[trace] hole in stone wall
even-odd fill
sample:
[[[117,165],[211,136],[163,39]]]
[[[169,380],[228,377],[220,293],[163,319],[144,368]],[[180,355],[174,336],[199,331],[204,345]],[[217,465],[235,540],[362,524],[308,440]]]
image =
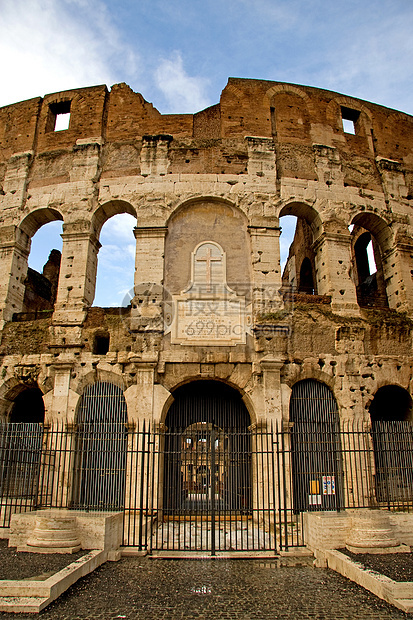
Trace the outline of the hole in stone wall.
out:
[[[357,122],[360,116],[360,112],[346,107],[341,107],[341,112],[343,131],[346,133],[355,135],[357,128]]]
[[[54,131],[54,132],[66,130],[69,128],[70,118],[70,113],[71,101],[64,101],[50,104],[49,109],[49,114],[47,124],[46,131]]]

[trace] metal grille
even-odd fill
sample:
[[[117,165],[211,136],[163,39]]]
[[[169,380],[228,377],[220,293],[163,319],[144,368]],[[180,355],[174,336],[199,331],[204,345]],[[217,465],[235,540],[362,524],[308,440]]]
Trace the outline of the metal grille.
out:
[[[324,510],[338,510],[343,503],[342,494],[342,466],[339,421],[337,404],[332,393],[325,384],[309,379],[297,383],[293,386],[290,403],[290,420],[292,424],[291,438],[294,509],[297,513],[305,511]]]
[[[74,477],[73,482],[74,486],[73,507],[100,510],[116,510],[124,507],[127,441],[127,410],[126,403],[122,390],[114,384],[102,382],[87,387],[82,398],[77,418],[75,445],[76,455]]]
[[[182,431],[154,428],[145,423],[135,428],[120,424],[115,430],[123,449],[114,450],[114,436],[103,423],[96,423],[93,430],[101,451],[94,450],[92,462],[102,471],[111,472],[109,488],[119,488],[120,506],[113,502],[113,509],[124,511],[124,544],[159,553],[164,552],[201,551],[205,553],[238,552],[270,552],[304,544],[301,522],[302,512],[297,510],[295,495],[297,488],[291,473],[296,452],[292,448],[294,428],[266,425],[231,431],[209,423],[200,426],[194,423]],[[78,497],[79,463],[84,467],[85,462],[79,455],[79,431],[78,427],[4,424],[0,428],[0,468],[2,476],[0,510],[0,527],[9,527],[11,513],[41,508],[69,508],[75,506]],[[371,428],[369,424],[346,422],[335,428],[334,440],[340,453],[341,496],[335,507],[342,509],[380,507],[395,510],[412,511],[413,429],[411,423],[389,422]],[[319,479],[321,496],[333,494],[334,490],[323,477],[329,473],[307,467],[308,480]],[[92,490],[83,496],[83,508],[103,510],[105,505],[95,500],[101,491],[94,493],[85,473],[84,479]],[[180,482],[173,487],[166,473],[171,465],[171,459],[179,473],[191,466],[192,477],[179,474]],[[319,434],[313,437],[312,450],[323,449],[323,444],[331,445],[331,440]],[[322,499],[319,510],[330,508]],[[108,463],[108,454],[112,455],[111,467],[101,464]]]

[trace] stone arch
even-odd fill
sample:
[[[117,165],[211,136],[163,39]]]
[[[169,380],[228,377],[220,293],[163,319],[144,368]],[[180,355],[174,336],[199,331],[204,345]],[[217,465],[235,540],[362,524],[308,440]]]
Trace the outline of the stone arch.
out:
[[[91,371],[84,375],[78,379],[72,379],[71,385],[71,389],[80,396],[82,396],[87,386],[93,385],[98,382],[104,382],[111,383],[115,385],[125,392],[128,386],[126,386],[124,379],[121,375],[107,370],[97,369],[95,371]]]
[[[291,215],[305,220],[310,225],[315,239],[321,234],[323,225],[321,217],[318,211],[313,206],[303,201],[290,201],[283,205],[280,210],[278,216],[280,218],[287,215]]]
[[[303,90],[296,86],[289,84],[279,84],[275,85],[266,91],[265,96],[270,101],[278,94],[292,94],[302,99],[311,116],[313,116],[315,112],[313,104],[311,99],[307,93]]]
[[[343,501],[343,491],[340,473],[342,469],[341,463],[342,459],[339,435],[339,414],[337,402],[332,391],[325,383],[312,379],[304,379],[294,383],[290,397],[289,412],[289,421],[292,426],[291,437],[293,504],[295,513],[306,511],[317,510],[330,510],[339,509]],[[318,449],[313,449],[316,444]]]
[[[378,216],[370,212],[361,212],[352,218],[351,223],[354,227],[351,232],[352,264],[358,301],[360,306],[378,306],[387,307],[389,303],[385,280],[391,275],[389,269],[386,265],[386,254],[393,250],[393,234],[388,224]],[[371,240],[376,268],[376,273],[371,273],[368,265],[367,248]]]
[[[4,382],[0,387],[0,421],[2,418],[5,422],[9,417],[15,401],[24,391],[34,389],[38,390],[42,397],[44,396],[54,388],[49,385],[40,383],[38,381],[29,379],[26,382],[16,377],[11,377]]]
[[[299,272],[298,291],[299,292],[312,295],[316,292],[315,283],[315,279],[313,273],[314,268],[312,263],[309,257],[305,256],[301,263]]]
[[[360,101],[344,95],[339,95],[332,99],[327,106],[326,111],[326,118],[328,123],[337,131],[342,131],[342,122],[341,107],[353,110],[360,114],[358,124],[361,129],[361,135],[367,137],[371,135],[371,130],[373,126],[373,121],[372,114],[369,108]]]
[[[371,422],[371,433],[373,445],[375,470],[374,478],[376,498],[378,502],[411,501],[411,491],[413,483],[413,474],[411,466],[413,455],[413,446],[412,417],[413,402],[410,393],[402,387],[396,384],[389,384],[379,387],[369,405],[369,411]]]
[[[376,390],[373,398],[368,405],[370,415],[372,423],[379,421],[385,422],[396,421],[404,422],[407,421],[413,421],[413,403],[412,398],[408,390],[397,384],[384,384]]]
[[[56,209],[48,207],[46,208],[39,208],[32,211],[22,219],[19,225],[20,229],[30,240],[38,230],[44,225],[53,221],[59,220],[63,221],[63,215]]]
[[[99,206],[94,212],[91,219],[91,230],[98,240],[103,225],[112,217],[120,214],[127,213],[137,218],[137,210],[130,203],[122,200],[111,200]]]
[[[52,310],[56,300],[60,270],[61,254],[60,250],[52,249],[48,259],[43,268],[43,272],[39,273],[28,266],[32,238],[41,227],[54,221],[63,221],[63,216],[59,211],[53,208],[39,208],[32,211],[23,218],[17,229],[17,244],[16,251],[17,257],[18,283],[20,301],[19,308],[16,304],[15,312],[35,312],[42,310]]]
[[[251,455],[251,438],[248,432],[251,422],[250,416],[239,392],[224,382],[204,379],[184,383],[174,391],[174,400],[170,407],[165,420],[166,429],[164,449],[163,504],[164,510],[173,514],[176,509],[185,512],[189,512],[207,505],[213,488],[213,502],[218,498],[218,506],[225,506],[227,510],[246,510],[251,506],[252,496],[250,463]]]
[[[308,259],[313,280],[312,292],[317,294],[319,287],[319,282],[317,281],[316,256],[314,249],[314,242],[320,235],[323,229],[321,217],[314,207],[304,202],[291,201],[283,206],[279,213],[281,231],[282,229],[282,222],[281,218],[284,216],[294,216],[297,218],[293,240],[290,245],[286,264],[282,276],[284,286],[294,290],[299,287],[300,279],[300,272],[303,261]]]
[[[312,108],[311,101],[307,94],[300,89],[292,86],[284,85],[278,85],[268,90],[265,96],[269,99],[271,114],[272,132],[280,138],[287,138],[306,140],[310,139],[311,126],[310,121],[310,107]],[[311,110],[312,114],[315,111]]]
[[[232,203],[228,201],[206,196],[193,199],[185,202],[176,208],[167,221],[168,233],[165,240],[164,265],[164,286],[172,295],[178,295],[189,285],[191,276],[191,256],[195,247],[206,240],[217,243],[222,247],[226,257],[227,281],[229,287],[237,292],[242,288],[242,295],[245,291],[252,279],[252,267],[250,258],[251,254],[245,249],[250,247],[250,239],[247,228],[248,220],[244,213]]]
[[[216,377],[212,378],[203,378],[198,375],[194,375],[188,377],[172,386],[163,386],[168,390],[169,395],[164,401],[159,420],[161,424],[165,424],[167,414],[175,399],[174,393],[182,387],[191,383],[206,381],[212,381],[223,384],[237,392],[238,392],[248,412],[252,424],[256,424],[257,418],[253,402],[250,396],[243,388],[232,381],[221,379]]]

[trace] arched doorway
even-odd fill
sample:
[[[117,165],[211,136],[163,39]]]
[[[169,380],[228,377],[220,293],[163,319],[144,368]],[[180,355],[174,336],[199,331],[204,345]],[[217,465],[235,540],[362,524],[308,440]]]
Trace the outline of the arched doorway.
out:
[[[72,504],[74,508],[98,510],[118,510],[124,506],[126,473],[127,437],[127,410],[126,401],[121,388],[111,383],[99,382],[87,387],[81,399],[77,416],[76,435],[76,455],[74,497]]]
[[[388,385],[382,387],[377,391],[369,408],[374,453],[376,498],[379,503],[386,503],[404,501],[411,501],[413,497],[413,454],[412,399],[408,391],[396,385]]]
[[[161,454],[159,483],[157,500],[158,518],[151,542],[155,550],[206,551],[214,555],[218,552],[265,550],[274,552],[276,548],[276,509],[274,500],[276,468],[273,432],[263,424],[252,426],[250,416],[239,392],[222,382],[211,380],[196,380],[173,391],[174,401],[168,412],[160,438]]]
[[[290,420],[292,424],[291,439],[292,461],[293,506],[296,513],[307,511],[322,510],[339,510],[341,503],[342,474],[338,408],[335,398],[328,386],[316,380],[306,379],[293,385],[290,401]]]
[[[16,501],[11,498],[19,498],[19,502],[26,508],[33,506],[37,498],[43,436],[43,426],[45,411],[42,392],[35,384],[28,387],[19,386],[21,390],[15,398],[10,412],[9,423],[2,424],[1,435],[1,452],[0,459],[1,465],[0,476],[1,494],[3,498],[9,498],[12,504]]]
[[[174,393],[175,399],[167,415],[165,423],[168,430],[165,441],[165,468],[163,505],[166,513],[175,514],[177,510],[181,514],[212,510],[247,512],[250,506],[250,469],[251,451],[249,431],[250,417],[239,393],[225,384],[215,381],[196,381],[178,388]]]

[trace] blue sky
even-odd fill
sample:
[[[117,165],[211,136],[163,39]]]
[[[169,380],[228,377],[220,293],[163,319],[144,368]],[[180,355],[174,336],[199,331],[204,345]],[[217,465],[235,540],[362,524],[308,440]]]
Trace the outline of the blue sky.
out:
[[[0,85],[0,106],[45,94],[77,87],[125,82],[163,113],[192,113],[216,103],[229,77],[245,77],[305,84],[341,92],[413,114],[413,0],[407,0],[58,0],[0,0]],[[125,262],[134,243],[129,220],[126,216],[117,224],[110,220],[102,231],[101,242],[106,233],[112,247],[100,251],[97,304],[118,305],[118,301],[108,297],[107,290],[118,297],[132,286],[133,256],[127,266]],[[32,245],[42,247],[47,243],[38,239],[42,234],[50,243],[51,235],[40,230]],[[35,246],[31,257],[31,266],[40,268],[37,251]],[[121,263],[114,260],[119,254]]]

